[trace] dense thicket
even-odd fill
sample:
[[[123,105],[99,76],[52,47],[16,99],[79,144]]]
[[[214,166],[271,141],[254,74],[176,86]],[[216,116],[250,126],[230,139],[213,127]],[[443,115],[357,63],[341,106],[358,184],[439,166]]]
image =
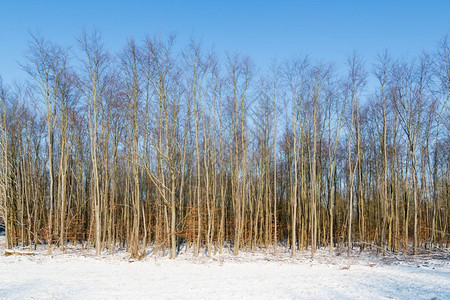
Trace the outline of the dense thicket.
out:
[[[149,38],[139,44],[130,39],[119,54],[110,56],[96,32],[78,37],[79,54],[75,55],[65,48],[33,35],[22,68],[28,75],[28,83],[11,87],[0,85],[1,109],[0,203],[2,221],[5,225],[7,247],[47,244],[49,253],[55,246],[63,249],[69,243],[82,243],[85,247],[94,246],[98,254],[124,247],[135,257],[143,256],[148,246],[174,257],[181,246],[192,247],[195,255],[204,250],[210,255],[230,246],[234,252],[264,247],[277,251],[277,246],[289,247],[292,252],[309,248],[313,256],[318,247],[357,247],[374,247],[380,251],[401,251],[448,247],[450,209],[449,180],[449,136],[450,52],[447,37],[441,41],[434,52],[411,59],[394,59],[386,52],[378,55],[376,64],[367,66],[357,53],[350,55],[345,70],[336,70],[332,64],[315,62],[304,55],[272,64],[267,72],[258,71],[248,57],[230,54],[222,60],[193,41],[181,50],[174,46],[174,38]]]

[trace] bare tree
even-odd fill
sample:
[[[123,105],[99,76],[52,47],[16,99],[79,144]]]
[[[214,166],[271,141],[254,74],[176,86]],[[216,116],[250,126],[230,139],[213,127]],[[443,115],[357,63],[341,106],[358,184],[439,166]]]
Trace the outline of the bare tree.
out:
[[[104,49],[100,34],[94,30],[90,35],[84,30],[78,40],[79,45],[85,56],[83,63],[84,71],[83,76],[79,78],[78,82],[79,88],[86,100],[87,104],[87,112],[89,124],[90,149],[90,153],[92,164],[92,199],[95,222],[95,244],[96,254],[100,256],[103,246],[101,243],[102,239],[101,232],[101,215],[102,199],[105,195],[101,195],[101,182],[99,168],[98,140],[99,136],[99,114],[102,107],[103,96],[107,82],[106,74],[106,70],[108,62],[108,54]]]
[[[364,66],[357,52],[354,52],[348,61],[349,71],[347,87],[347,97],[349,97],[351,105],[350,110],[350,119],[347,123],[348,127],[348,191],[349,200],[348,221],[348,256],[350,256],[352,245],[352,233],[353,199],[353,195],[354,175],[360,161],[358,158],[354,164],[352,160],[352,140],[354,136],[353,127],[355,127],[357,139],[357,156],[360,157],[360,138],[361,136],[359,132],[359,100],[361,96],[361,90],[364,86],[366,77],[366,74],[364,70]]]

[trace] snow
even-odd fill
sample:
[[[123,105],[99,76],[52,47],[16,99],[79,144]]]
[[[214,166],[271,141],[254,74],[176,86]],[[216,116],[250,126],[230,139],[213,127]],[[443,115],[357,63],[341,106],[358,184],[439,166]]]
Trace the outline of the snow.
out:
[[[150,254],[142,260],[131,260],[128,254],[123,251],[110,255],[95,256],[93,250],[69,249],[64,252],[55,249],[52,256],[46,255],[44,248],[39,250],[32,256],[0,256],[0,299],[199,299],[410,299],[450,299],[450,263],[447,255],[440,258],[417,258],[392,256],[388,258],[380,259],[369,253],[353,252],[351,259],[337,253],[331,255],[325,250],[319,250],[313,261],[308,252],[301,252],[293,258],[289,257],[288,249],[284,249],[276,256],[261,249],[254,253],[244,252],[234,257],[228,249],[225,254],[208,257],[203,253],[195,258],[191,252],[182,253],[174,260]],[[3,255],[4,247],[0,247]]]

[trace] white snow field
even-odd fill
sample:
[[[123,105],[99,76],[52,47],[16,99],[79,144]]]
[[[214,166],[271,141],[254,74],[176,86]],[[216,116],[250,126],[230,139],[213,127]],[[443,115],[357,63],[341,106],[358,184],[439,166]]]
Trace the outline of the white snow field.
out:
[[[151,255],[140,261],[129,260],[129,255],[123,252],[112,255],[94,256],[92,251],[69,249],[64,253],[55,250],[52,256],[46,255],[43,248],[32,256],[22,255],[3,256],[4,247],[0,247],[0,299],[450,299],[450,261],[447,253],[437,259],[431,256],[414,258],[407,256],[377,259],[371,254],[359,254],[356,250],[350,260],[344,255],[330,254],[325,250],[319,250],[315,259],[311,260],[309,252],[301,252],[294,258],[290,258],[286,248],[276,256],[260,251],[254,254],[247,252],[234,256],[229,252],[209,258],[203,254],[194,258],[191,253],[183,253],[174,260],[170,260],[166,257]]]

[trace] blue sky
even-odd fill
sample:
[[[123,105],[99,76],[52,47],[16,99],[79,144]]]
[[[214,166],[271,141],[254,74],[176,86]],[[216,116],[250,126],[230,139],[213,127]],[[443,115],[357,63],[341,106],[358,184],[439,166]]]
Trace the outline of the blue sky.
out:
[[[139,41],[147,35],[177,33],[178,45],[182,46],[190,36],[194,35],[202,40],[206,47],[213,46],[220,55],[227,51],[242,53],[251,56],[258,67],[264,68],[274,57],[284,59],[299,53],[305,53],[316,59],[336,62],[339,67],[354,49],[358,49],[369,65],[377,54],[387,47],[393,55],[411,57],[425,50],[433,50],[438,40],[450,31],[450,1],[425,0],[419,1],[274,1],[134,1],[84,1],[39,1],[35,0],[23,1],[0,0],[0,74],[6,83],[25,79],[24,75],[17,62],[23,62],[30,31],[38,32],[46,38],[64,45],[76,45],[75,38],[84,26],[89,29],[95,26],[102,34],[105,44],[113,53],[120,50],[128,37],[132,36]]]

